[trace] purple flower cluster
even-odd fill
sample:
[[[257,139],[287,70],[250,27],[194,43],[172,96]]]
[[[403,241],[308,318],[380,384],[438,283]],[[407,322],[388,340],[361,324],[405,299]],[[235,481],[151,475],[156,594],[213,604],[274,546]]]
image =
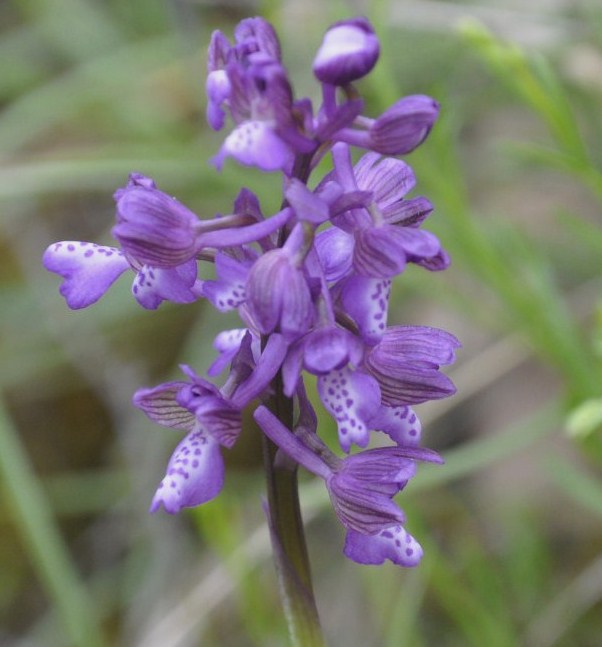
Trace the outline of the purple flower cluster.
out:
[[[387,326],[391,281],[411,263],[432,271],[444,270],[450,262],[437,237],[420,227],[434,208],[425,197],[408,197],[417,180],[406,162],[389,156],[409,153],[425,139],[437,118],[439,106],[431,97],[419,95],[401,99],[375,119],[363,115],[364,103],[352,83],[370,72],[379,57],[379,41],[365,17],[348,20],[331,25],[314,60],[313,71],[321,86],[321,101],[316,110],[309,99],[296,99],[281,59],[280,43],[271,25],[261,18],[250,18],[237,25],[232,44],[219,30],[212,35],[208,59],[207,118],[212,129],[221,130],[229,117],[234,125],[213,161],[219,169],[228,156],[245,165],[283,173],[283,208],[266,218],[254,193],[241,189],[230,214],[203,220],[144,176],[132,173],[126,186],[115,192],[116,222],[112,232],[120,247],[108,247],[86,242],[65,241],[52,244],[44,254],[44,267],[64,278],[60,290],[70,308],[85,308],[98,300],[124,271],[134,270],[133,296],[145,308],[156,309],[162,301],[189,303],[204,298],[220,311],[237,310],[244,326],[220,333],[214,343],[218,357],[208,370],[210,378],[230,369],[220,388],[183,365],[184,379],[137,391],[133,403],[158,424],[187,432],[172,456],[150,508],[174,513],[217,496],[224,482],[223,448],[231,448],[242,431],[242,410],[252,404],[257,423],[283,454],[324,480],[335,511],[346,530],[345,555],[359,563],[376,564],[388,559],[403,566],[415,566],[423,554],[419,544],[404,528],[405,516],[393,500],[413,476],[418,461],[442,462],[435,452],[419,447],[421,427],[411,406],[453,394],[453,383],[438,369],[453,362],[458,341],[446,331],[420,326]],[[320,401],[336,423],[344,458],[339,457],[318,437],[317,418],[305,390],[304,373],[315,375]],[[292,429],[286,428],[267,406],[278,383],[281,397],[291,399],[298,417]],[[329,154],[332,160],[331,170],[309,188],[308,181],[320,161]],[[390,441],[387,447],[368,448],[372,432],[383,432]],[[196,270],[200,262],[214,263],[214,279],[202,280]],[[350,146],[367,150],[354,165]]]

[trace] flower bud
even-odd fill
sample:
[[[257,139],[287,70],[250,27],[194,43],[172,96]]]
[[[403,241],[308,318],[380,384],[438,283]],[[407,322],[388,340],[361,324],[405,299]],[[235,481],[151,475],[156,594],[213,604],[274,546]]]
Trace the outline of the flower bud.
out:
[[[120,243],[126,255],[135,261],[155,267],[166,268],[175,267],[192,259],[196,252],[196,237],[194,229],[197,218],[194,213],[177,201],[148,183],[148,179],[138,175],[131,175],[129,185],[115,193],[117,207],[117,223],[111,232]]]
[[[413,95],[405,97],[398,101],[381,115],[372,125],[370,129],[371,149],[381,154],[392,155],[407,154],[420,145],[428,135],[438,116],[439,105],[433,98],[423,95]]]
[[[277,249],[268,252],[258,259],[251,269],[246,286],[247,305],[251,311],[253,318],[262,334],[268,334],[275,331],[280,332],[287,338],[295,338],[305,333],[313,321],[313,308],[310,291],[302,271],[295,266],[287,250]]]
[[[374,66],[378,58],[380,49],[378,40],[371,25],[367,19],[359,17],[354,19],[337,22],[329,28],[318,51],[313,64],[313,72],[321,82],[333,85],[344,85],[365,76]]]
[[[448,397],[456,391],[450,379],[439,371],[440,366],[452,363],[455,358],[455,350],[461,345],[454,336],[442,330],[423,326],[396,326],[388,328],[380,342],[365,357],[365,369],[376,378],[381,389],[382,403],[391,407],[416,404],[427,401]]]
[[[278,37],[272,25],[261,17],[254,17],[241,20],[235,30],[235,40],[237,44],[237,48],[241,57],[249,57],[255,62],[264,60],[280,62],[281,58],[281,49]]]

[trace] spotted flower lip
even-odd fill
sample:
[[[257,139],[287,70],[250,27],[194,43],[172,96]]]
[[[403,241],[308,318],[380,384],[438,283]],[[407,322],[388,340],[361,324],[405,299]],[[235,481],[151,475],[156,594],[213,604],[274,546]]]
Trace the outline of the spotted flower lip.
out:
[[[347,531],[344,549],[344,554],[350,559],[360,564],[369,565],[380,565],[388,559],[395,564],[404,567],[414,567],[419,564],[423,556],[423,549],[413,536],[408,533],[402,525],[398,524],[382,530],[374,535],[367,535],[351,530]]]
[[[60,288],[60,293],[65,299],[70,309],[79,309],[87,307],[98,301],[112,284],[131,266],[122,252],[116,248],[99,245],[83,241],[60,241],[49,246],[43,255],[43,264],[46,269],[62,276],[64,280]]]
[[[156,268],[138,264],[134,265],[120,249],[83,241],[60,241],[49,246],[44,253],[43,260],[44,268],[59,275],[64,279],[59,291],[71,309],[85,308],[97,302],[120,276],[129,269],[133,269],[135,273],[132,292],[137,301],[146,309],[155,309],[165,300],[181,303],[191,303],[197,298],[191,289],[196,280],[197,272],[196,264],[194,260],[174,268]]]
[[[176,514],[186,507],[194,507],[215,498],[222,489],[224,481],[224,464],[218,442],[198,423],[193,430],[179,443],[172,455],[168,464],[165,477],[161,482],[152,500],[149,512],[156,512],[162,505],[169,514]]]

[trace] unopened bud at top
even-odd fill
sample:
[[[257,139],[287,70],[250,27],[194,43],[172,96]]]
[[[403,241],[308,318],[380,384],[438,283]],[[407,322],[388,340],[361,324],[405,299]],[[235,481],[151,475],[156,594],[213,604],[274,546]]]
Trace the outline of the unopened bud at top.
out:
[[[325,35],[321,46],[318,51],[313,64],[313,72],[321,82],[336,85],[344,85],[365,76],[374,66],[378,58],[380,49],[379,42],[371,25],[366,18],[360,17],[338,22],[331,26]]]

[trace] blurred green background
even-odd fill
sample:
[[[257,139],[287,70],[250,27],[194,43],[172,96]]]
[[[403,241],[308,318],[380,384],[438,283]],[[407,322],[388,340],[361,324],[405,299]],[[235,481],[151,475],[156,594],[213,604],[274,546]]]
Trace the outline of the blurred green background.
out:
[[[602,640],[602,12],[599,0],[350,2],[154,0],[3,0],[0,4],[0,250],[0,644],[12,647],[95,647],[278,646],[287,644],[261,505],[263,486],[257,438],[250,429],[229,455],[226,489],[215,502],[176,517],[146,511],[179,434],[154,426],[129,403],[134,390],[174,378],[182,361],[203,372],[214,355],[210,343],[219,329],[237,324],[200,303],[187,307],[164,305],[155,313],[141,310],[130,297],[128,279],[122,279],[99,303],[84,311],[69,312],[58,292],[58,278],[45,272],[39,260],[48,243],[66,238],[110,242],[114,192],[134,170],[153,176],[159,185],[205,217],[228,212],[240,185],[257,191],[267,213],[278,206],[279,179],[228,162],[220,175],[207,162],[222,142],[204,123],[205,50],[213,28],[229,33],[238,19],[259,13],[275,23],[298,95],[318,98],[309,65],[328,23],[359,13],[369,16],[382,39],[382,58],[373,75],[360,85],[374,116],[402,94],[429,93],[442,102],[442,117],[426,144],[408,158],[418,174],[418,189],[437,205],[427,227],[437,233],[452,256],[453,266],[442,275],[411,268],[395,283],[389,323],[433,325],[451,330],[465,346],[450,373],[459,393],[447,401],[418,407],[426,444],[444,453],[446,466],[424,468],[399,500],[427,553],[420,568],[360,567],[342,557],[343,534],[320,484],[304,477],[302,494],[318,601],[326,634],[333,646],[597,647]],[[323,416],[323,431],[332,434],[331,422]]]

